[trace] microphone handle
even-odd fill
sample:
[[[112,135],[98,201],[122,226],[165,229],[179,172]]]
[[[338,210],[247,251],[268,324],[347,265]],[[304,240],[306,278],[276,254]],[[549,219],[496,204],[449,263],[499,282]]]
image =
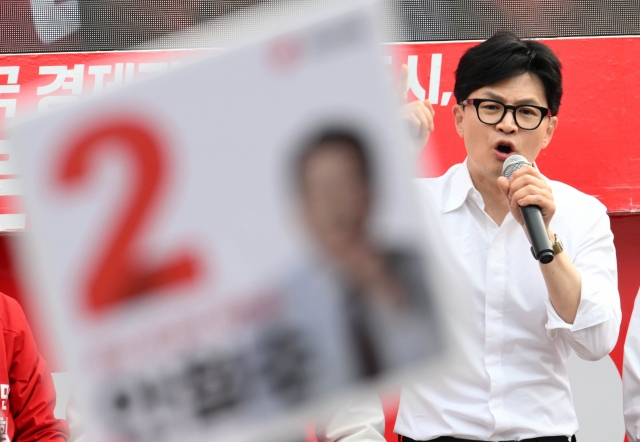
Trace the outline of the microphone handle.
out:
[[[546,229],[544,223],[540,207],[536,205],[530,205],[526,206],[520,206],[519,208],[524,221],[535,256],[541,263],[546,264],[550,263],[554,258],[553,248]]]

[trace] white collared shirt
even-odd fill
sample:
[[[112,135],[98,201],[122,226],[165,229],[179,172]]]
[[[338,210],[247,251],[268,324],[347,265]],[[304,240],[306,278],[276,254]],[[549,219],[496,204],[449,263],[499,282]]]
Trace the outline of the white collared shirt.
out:
[[[430,205],[429,216],[438,216],[458,263],[460,294],[472,315],[454,326],[457,359],[429,379],[403,387],[395,432],[417,440],[429,440],[441,436],[497,441],[575,434],[578,428],[568,377],[567,359],[572,348],[583,359],[596,360],[606,356],[616,343],[621,319],[615,251],[606,208],[594,198],[561,183],[549,180],[557,208],[550,227],[562,240],[564,249],[581,274],[581,299],[574,324],[565,323],[554,310],[538,263],[530,252],[530,245],[522,228],[509,213],[500,227],[485,212],[482,196],[474,187],[465,162],[452,167],[443,177],[417,180],[418,198]]]
[[[635,304],[630,322],[624,347],[623,388],[623,402],[625,422],[626,429],[630,442],[636,442],[640,441],[640,296],[636,296]]]

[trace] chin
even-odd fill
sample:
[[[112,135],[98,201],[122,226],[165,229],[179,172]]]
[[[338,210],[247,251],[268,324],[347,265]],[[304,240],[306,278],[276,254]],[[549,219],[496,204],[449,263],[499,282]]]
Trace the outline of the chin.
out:
[[[496,179],[501,176],[502,176],[502,170],[503,162],[496,159],[489,167],[485,168],[485,174],[495,179]]]

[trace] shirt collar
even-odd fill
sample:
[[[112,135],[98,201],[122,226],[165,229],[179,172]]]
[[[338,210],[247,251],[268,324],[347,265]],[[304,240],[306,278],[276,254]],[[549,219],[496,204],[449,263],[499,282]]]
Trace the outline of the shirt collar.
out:
[[[454,210],[460,207],[465,201],[469,194],[474,188],[467,165],[467,159],[465,159],[461,166],[456,170],[451,178],[451,190],[446,202],[445,201],[443,212],[446,213]]]

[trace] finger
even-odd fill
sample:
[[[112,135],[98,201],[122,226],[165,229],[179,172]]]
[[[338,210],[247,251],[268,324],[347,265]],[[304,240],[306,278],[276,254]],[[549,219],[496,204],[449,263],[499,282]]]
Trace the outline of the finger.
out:
[[[421,130],[420,132],[422,137],[427,137],[432,130],[433,125],[432,118],[430,112],[422,102],[416,102],[416,107],[415,111],[420,119],[421,123]]]
[[[399,100],[402,104],[406,103],[407,98],[408,82],[408,78],[409,72],[408,67],[405,63],[401,67],[399,80],[397,92],[397,96]]]
[[[552,196],[546,189],[542,189],[533,185],[529,185],[524,187],[516,192],[511,196],[511,201],[513,205],[524,205],[519,202],[529,196],[535,196],[541,198],[545,206],[553,205],[554,203]]]
[[[552,194],[548,189],[539,187],[534,184],[529,184],[525,186],[517,190],[518,191],[511,192],[511,199],[518,199],[528,195],[541,195],[550,199],[552,199]]]
[[[401,112],[404,118],[409,119],[414,116],[420,118],[418,115],[420,111],[419,110],[417,106],[421,103],[415,101],[410,103],[404,104],[401,108]]]
[[[432,108],[431,109],[424,103],[428,103],[428,99],[424,101],[415,102],[418,107],[418,111],[423,115],[424,115],[424,119],[421,118],[423,122],[423,129],[422,133],[425,137],[429,135],[434,129],[433,115]]]
[[[510,181],[510,195],[512,198],[514,194],[520,190],[528,186],[534,186],[538,188],[543,189],[550,193],[551,193],[551,189],[545,180],[535,177],[531,175],[523,175],[513,180]]]
[[[526,175],[530,175],[542,180],[544,180],[542,176],[538,170],[532,166],[526,166],[517,170],[513,173],[511,177],[512,181]]]
[[[500,190],[508,201],[511,199],[509,193],[510,184],[508,179],[502,176],[500,176],[497,181],[498,186]]]
[[[511,182],[514,183],[518,182],[521,183],[536,183],[542,187],[548,187],[546,180],[537,174],[524,172],[519,174],[514,177],[512,174]]]
[[[434,125],[435,111],[431,102],[427,99],[423,101],[425,108],[429,114],[429,122],[430,120],[429,130],[432,131],[434,130]]]
[[[546,186],[546,181],[541,176],[533,174],[527,173],[523,173],[517,174],[514,173],[510,180],[513,185],[518,182],[522,183],[523,182],[531,183],[536,182],[534,183],[539,183]]]
[[[408,114],[416,117],[420,122],[420,134],[423,134],[425,130],[428,132],[429,122],[429,111],[425,107],[422,102],[418,101],[414,101],[404,106],[405,109]]]
[[[425,99],[424,102],[425,106],[429,109],[432,115],[435,116],[435,110],[432,103],[431,103],[429,99]]]
[[[550,202],[544,195],[536,194],[529,194],[531,195],[522,196],[516,200],[519,206],[536,205],[540,206],[542,208],[551,208]]]
[[[431,103],[429,99],[425,99],[423,103],[430,112],[433,118],[434,116],[435,118],[435,110],[432,103]]]
[[[412,136],[419,136],[421,132],[421,126],[422,124],[419,118],[414,114],[413,114],[408,117],[408,122],[410,123]]]
[[[541,195],[528,195],[518,200],[517,202],[519,206],[523,206],[536,205],[540,207],[542,211],[542,215],[546,218],[555,213],[555,204],[550,204],[550,201]]]

